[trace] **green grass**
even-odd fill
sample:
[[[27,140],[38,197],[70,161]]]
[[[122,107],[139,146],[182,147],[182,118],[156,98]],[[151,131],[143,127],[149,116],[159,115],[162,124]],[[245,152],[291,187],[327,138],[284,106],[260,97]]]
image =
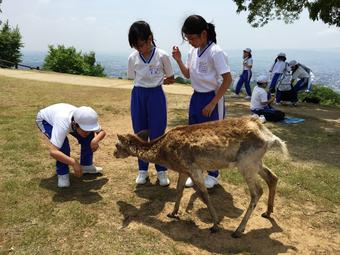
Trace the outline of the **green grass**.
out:
[[[72,189],[60,191],[56,187],[56,180],[53,174],[54,162],[49,156],[47,148],[35,124],[35,117],[38,110],[48,105],[59,102],[71,103],[77,105],[91,105],[97,110],[102,124],[108,133],[107,143],[101,153],[112,154],[114,132],[109,129],[119,123],[112,123],[113,116],[129,117],[129,91],[104,88],[84,87],[0,77],[0,165],[1,169],[0,182],[0,254],[6,254],[10,251],[14,254],[52,254],[57,253],[98,254],[186,254],[186,242],[173,240],[160,222],[156,215],[164,210],[165,202],[174,201],[174,190],[163,190],[156,194],[156,189],[136,195],[132,177],[128,180],[114,169],[96,180],[80,180],[72,177]],[[268,124],[275,134],[286,140],[291,154],[291,161],[285,161],[275,153],[269,152],[264,161],[279,177],[278,196],[288,198],[292,203],[303,204],[308,200],[323,210],[336,211],[340,203],[340,123],[331,122],[319,117],[313,110],[311,114],[303,110],[300,114],[308,121],[300,125],[283,126],[279,124]],[[169,127],[186,124],[188,96],[168,95]],[[132,217],[149,222],[154,228],[134,224],[126,228],[121,228],[123,217],[119,201],[135,205],[148,201],[152,206],[148,208],[126,208]],[[222,171],[222,180],[237,185],[244,185],[243,179],[236,169]],[[324,218],[322,222],[311,222],[315,225],[339,230],[340,222],[338,213]],[[232,105],[227,107],[230,115],[248,114],[248,109],[237,105]],[[131,172],[131,166],[127,165],[122,171]],[[328,107],[322,111],[338,111]],[[109,165],[114,160],[107,156]],[[200,247],[195,240],[188,240],[193,243]],[[126,132],[132,128],[127,126]]]

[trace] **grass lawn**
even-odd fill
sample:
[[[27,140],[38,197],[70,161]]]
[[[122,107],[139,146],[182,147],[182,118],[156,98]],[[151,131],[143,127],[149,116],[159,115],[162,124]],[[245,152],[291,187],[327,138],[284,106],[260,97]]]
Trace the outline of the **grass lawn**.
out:
[[[222,222],[222,231],[215,235],[209,234],[210,218],[204,205],[199,201],[192,202],[192,189],[186,189],[182,207],[182,221],[173,222],[165,216],[174,205],[177,174],[170,171],[171,186],[165,189],[154,184],[154,171],[152,176],[152,182],[143,187],[135,188],[136,160],[131,158],[119,160],[112,157],[117,132],[131,132],[129,109],[130,91],[125,89],[104,88],[41,82],[0,76],[0,195],[0,254],[53,254],[58,253],[71,254],[205,254],[216,253],[274,254],[288,252],[304,253],[310,249],[311,253],[324,252],[340,252],[339,232],[340,228],[340,109],[303,105],[296,108],[282,107],[288,115],[305,118],[306,122],[296,125],[266,124],[273,132],[287,142],[291,157],[289,161],[282,159],[279,152],[268,152],[264,161],[278,176],[277,207],[273,215],[277,222],[272,225],[258,216],[265,208],[267,189],[242,238],[233,240],[229,234],[235,229],[249,200],[245,184],[236,169],[221,172],[221,184],[211,195]],[[54,168],[54,160],[49,157],[46,140],[40,133],[35,124],[35,116],[39,109],[57,102],[91,106],[98,112],[101,124],[108,134],[96,156],[97,163],[104,168],[104,174],[99,176],[85,176],[79,179],[71,176],[71,189],[57,189]],[[168,94],[168,127],[186,124],[189,96]],[[241,102],[227,98],[228,117],[248,114],[248,108],[245,101]],[[79,148],[71,137],[72,156],[79,157]],[[185,204],[190,210],[185,212]]]

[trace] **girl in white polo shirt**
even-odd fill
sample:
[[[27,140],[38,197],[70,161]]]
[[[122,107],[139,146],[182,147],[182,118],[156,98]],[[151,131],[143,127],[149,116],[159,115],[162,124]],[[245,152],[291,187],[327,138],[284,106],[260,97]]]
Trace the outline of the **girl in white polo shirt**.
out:
[[[181,53],[178,47],[174,45],[172,55],[178,64],[181,71],[186,78],[190,78],[194,92],[191,98],[189,108],[189,125],[216,120],[223,119],[225,113],[223,96],[230,85],[232,80],[227,56],[223,51],[216,43],[216,35],[214,25],[206,22],[204,18],[198,15],[191,15],[185,21],[182,27],[182,36],[184,40],[187,40],[192,47],[189,53],[186,64],[182,63]],[[205,187],[211,188],[218,183],[219,170],[210,170],[205,180]],[[185,186],[193,186],[192,180],[189,177]]]
[[[244,83],[246,91],[247,94],[246,99],[250,99],[251,98],[251,94],[250,81],[252,76],[252,72],[251,70],[253,65],[253,61],[252,57],[251,50],[250,48],[247,48],[243,50],[243,71],[236,86],[235,93],[234,97],[235,96],[239,96],[239,94]]]
[[[169,56],[166,52],[156,47],[149,24],[144,21],[137,21],[132,24],[129,30],[128,38],[130,46],[136,50],[130,54],[128,61],[128,78],[134,80],[131,98],[131,114],[133,129],[135,133],[145,130],[149,130],[149,139],[153,140],[164,134],[167,124],[167,111],[165,95],[162,88],[162,84],[169,84],[174,82],[174,75]],[[148,163],[139,159],[138,164],[139,171],[136,180],[136,184],[145,184],[148,178]],[[167,186],[170,182],[166,174],[166,170],[163,166],[155,165],[157,171],[158,181],[161,186]]]
[[[281,77],[283,73],[287,71],[289,67],[288,68],[288,64],[286,61],[286,54],[284,53],[279,53],[276,59],[269,72],[270,72],[271,76],[271,81],[270,85],[269,90],[271,93],[275,93],[276,87],[280,77]]]

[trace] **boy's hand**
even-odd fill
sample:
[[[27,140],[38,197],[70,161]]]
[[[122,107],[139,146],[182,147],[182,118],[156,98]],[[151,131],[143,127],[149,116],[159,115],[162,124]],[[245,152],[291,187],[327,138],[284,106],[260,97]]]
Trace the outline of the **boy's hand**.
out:
[[[77,160],[74,160],[74,164],[72,166],[74,169],[74,173],[76,177],[81,177],[83,173],[83,172],[80,165]]]
[[[216,105],[211,102],[209,104],[204,107],[202,111],[202,115],[206,117],[210,117],[210,116],[214,109]]]
[[[170,76],[172,77],[165,77],[163,83],[163,84],[168,85],[169,84],[173,84],[175,81],[174,76]]]
[[[99,143],[93,140],[92,139],[90,146],[93,152],[95,152],[99,147]]]

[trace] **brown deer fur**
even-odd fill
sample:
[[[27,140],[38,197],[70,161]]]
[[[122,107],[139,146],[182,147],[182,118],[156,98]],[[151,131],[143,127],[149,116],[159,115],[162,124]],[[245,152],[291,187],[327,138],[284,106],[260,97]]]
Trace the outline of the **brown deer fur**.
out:
[[[273,211],[273,208],[276,186],[278,178],[269,168],[263,165],[262,159],[267,150],[271,145],[275,144],[279,145],[285,155],[289,155],[285,144],[281,139],[274,135],[262,124],[256,118],[249,117],[229,118],[222,120],[187,126],[180,126],[170,130],[165,134],[156,140],[149,142],[145,141],[148,133],[142,132],[136,135],[130,134],[122,135],[118,135],[118,141],[114,155],[118,158],[124,158],[130,156],[134,156],[146,161],[162,165],[179,173],[179,177],[177,185],[177,199],[173,211],[167,216],[177,218],[180,202],[187,178],[191,177],[194,183],[194,187],[202,199],[206,204],[213,219],[213,226],[210,231],[214,232],[218,230],[218,219],[214,208],[210,201],[208,193],[204,183],[204,175],[207,170],[225,168],[233,164],[239,169],[249,187],[251,200],[247,210],[240,224],[232,236],[239,237],[244,231],[249,218],[263,192],[258,180],[258,175],[266,182],[269,188],[268,204],[267,211],[261,215],[268,218]]]

